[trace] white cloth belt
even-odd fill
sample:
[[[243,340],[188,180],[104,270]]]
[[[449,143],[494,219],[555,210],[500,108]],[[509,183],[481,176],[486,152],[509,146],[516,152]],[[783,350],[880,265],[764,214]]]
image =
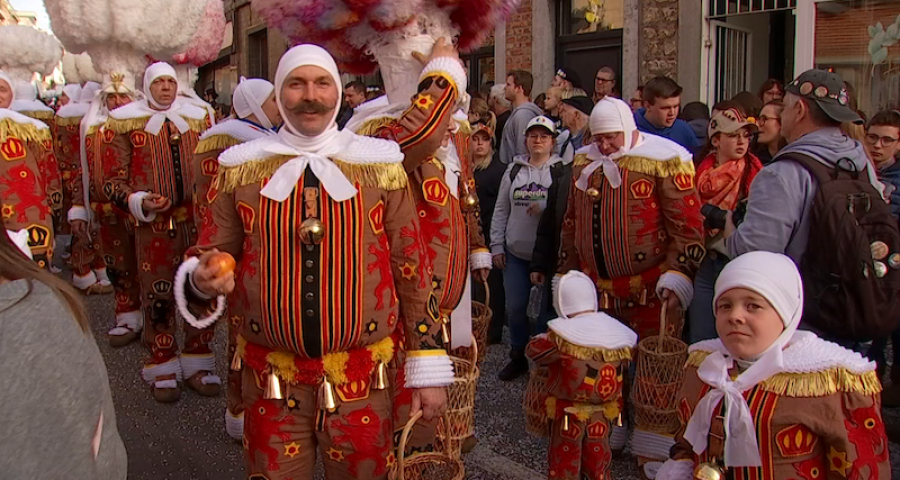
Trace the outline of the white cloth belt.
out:
[[[603,155],[596,146],[595,143],[578,150],[577,154],[585,154],[592,162],[585,166],[576,182],[576,187],[580,190],[584,191],[589,188],[589,180],[591,176],[598,168],[602,167],[604,174],[609,182],[611,187],[615,189],[620,187],[622,183],[622,179],[621,174],[615,160],[623,155],[620,151],[610,156]]]
[[[699,402],[687,426],[684,436],[691,444],[695,453],[700,454],[706,450],[711,423],[717,406],[724,397],[725,403],[725,440],[724,459],[727,467],[753,467],[762,466],[753,418],[742,393],[762,381],[783,370],[783,357],[780,349],[776,349],[770,354],[763,356],[733,381],[728,373],[733,364],[733,360],[724,356],[721,352],[715,352],[707,357],[698,369],[698,377],[713,388]]]
[[[285,144],[272,144],[265,147],[268,152],[281,155],[286,155],[294,157],[279,168],[260,192],[263,196],[279,202],[286,200],[294,190],[305,169],[309,166],[330,196],[339,202],[347,200],[356,195],[357,190],[344,175],[342,171],[327,157],[302,151]]]

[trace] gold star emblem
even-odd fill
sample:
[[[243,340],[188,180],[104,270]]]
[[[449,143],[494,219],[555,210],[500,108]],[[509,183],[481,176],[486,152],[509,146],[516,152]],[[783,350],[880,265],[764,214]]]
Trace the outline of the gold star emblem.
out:
[[[300,453],[300,446],[297,442],[292,442],[292,443],[284,445],[284,455],[292,458]]]
[[[830,471],[838,472],[842,477],[847,478],[847,471],[853,465],[847,461],[847,456],[846,452],[840,452],[832,445],[828,454],[828,458],[830,467]]]
[[[428,94],[419,94],[416,98],[414,102],[416,106],[422,110],[429,110],[434,104],[432,97]]]
[[[386,467],[389,468],[393,466],[396,462],[396,458],[393,452],[389,452],[386,457]]]
[[[342,451],[331,447],[325,454],[328,455],[329,459],[336,462],[340,462],[344,460],[344,455]]]
[[[146,272],[149,272],[151,269],[151,264],[148,262],[143,262],[142,265],[142,270]]]
[[[15,209],[12,205],[8,205],[4,204],[3,206],[2,204],[2,218],[6,219],[12,217],[15,213]]]
[[[415,267],[408,262],[406,262],[401,268],[401,272],[403,277],[408,280],[412,279],[416,276]]]

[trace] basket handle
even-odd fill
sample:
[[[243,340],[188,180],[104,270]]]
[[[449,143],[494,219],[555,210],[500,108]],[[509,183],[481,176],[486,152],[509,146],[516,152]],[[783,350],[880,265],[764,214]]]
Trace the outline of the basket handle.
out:
[[[667,315],[668,303],[667,299],[661,299],[662,304],[660,314],[660,340],[656,346],[656,353],[661,353],[661,349],[664,342],[662,341],[667,335],[666,331],[667,321]]]
[[[405,451],[407,442],[412,429],[419,419],[422,418],[423,414],[422,410],[418,410],[408,421],[404,427],[400,438],[400,442],[398,454],[398,480],[404,480],[405,474],[404,461],[405,463]]]
[[[470,360],[471,367],[469,372],[470,376],[474,374],[477,367],[478,353],[478,348],[476,339],[473,333],[471,340],[471,346],[469,349],[471,357]]]
[[[487,281],[483,282],[483,286],[485,293],[485,299],[484,303],[486,307],[490,308],[490,290],[489,285]]]

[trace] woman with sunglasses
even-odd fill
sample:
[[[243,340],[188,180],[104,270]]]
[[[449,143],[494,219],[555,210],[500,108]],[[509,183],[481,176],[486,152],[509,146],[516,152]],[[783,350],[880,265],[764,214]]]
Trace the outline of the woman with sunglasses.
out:
[[[710,121],[708,132],[710,152],[701,162],[697,170],[697,189],[703,206],[701,211],[705,217],[707,255],[702,262],[694,283],[694,295],[689,312],[690,318],[689,339],[691,343],[716,337],[715,318],[713,310],[713,298],[716,279],[728,261],[723,247],[722,234],[724,215],[729,211],[734,212],[747,198],[752,180],[763,166],[756,156],[749,152],[750,140],[758,129],[754,119],[745,117],[737,108],[716,112]]]
[[[784,109],[784,105],[782,100],[773,100],[764,106],[757,121],[758,133],[752,151],[758,158],[763,165],[767,165],[772,162],[775,156],[787,143],[781,133],[781,115]]]

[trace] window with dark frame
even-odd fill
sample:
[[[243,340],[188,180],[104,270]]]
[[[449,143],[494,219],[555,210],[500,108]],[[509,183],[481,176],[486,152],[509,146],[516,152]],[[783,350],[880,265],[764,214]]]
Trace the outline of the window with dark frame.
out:
[[[250,78],[259,78],[268,79],[269,73],[268,58],[267,28],[262,28],[253,32],[248,35],[248,74]]]

